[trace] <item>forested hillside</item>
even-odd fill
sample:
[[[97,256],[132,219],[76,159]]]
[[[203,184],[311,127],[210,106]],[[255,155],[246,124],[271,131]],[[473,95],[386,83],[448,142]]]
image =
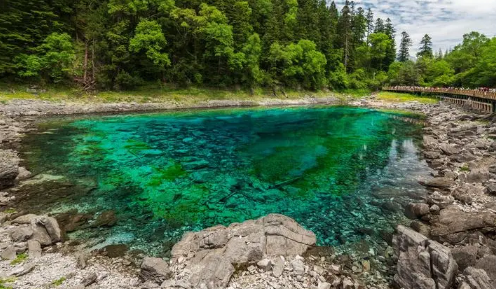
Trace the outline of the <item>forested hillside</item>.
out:
[[[248,89],[258,87],[286,87],[296,89],[376,89],[385,84],[482,86],[496,86],[496,39],[491,40],[477,33],[468,34],[461,45],[446,53],[432,53],[432,41],[428,35],[423,39],[417,62],[411,61],[409,50],[412,44],[406,31],[401,34],[401,48],[397,51],[395,43],[396,31],[390,19],[375,18],[373,11],[357,7],[350,1],[339,11],[335,4],[320,0],[106,0],[17,0],[3,2],[0,12],[0,77],[6,81],[42,84],[57,83],[77,84],[88,89],[130,89],[147,82],[224,87],[241,86]]]

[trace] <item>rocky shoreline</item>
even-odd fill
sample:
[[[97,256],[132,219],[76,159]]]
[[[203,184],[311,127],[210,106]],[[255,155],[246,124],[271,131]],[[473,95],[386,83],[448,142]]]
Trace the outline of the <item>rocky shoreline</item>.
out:
[[[171,260],[166,261],[141,255],[112,258],[96,253],[85,253],[81,244],[62,241],[63,235],[55,219],[46,216],[24,215],[9,208],[15,207],[15,185],[30,177],[29,171],[19,166],[20,161],[16,154],[22,134],[29,130],[35,116],[49,115],[147,111],[187,108],[178,104],[78,104],[17,100],[0,107],[0,192],[0,221],[0,253],[4,261],[0,261],[0,285],[15,288],[52,288],[59,285],[63,288],[337,288],[388,288],[391,282],[402,288],[450,288],[475,289],[496,288],[496,165],[496,119],[460,110],[442,103],[437,105],[424,105],[417,103],[389,104],[377,101],[372,97],[351,104],[358,106],[408,110],[425,114],[424,156],[435,171],[432,178],[423,184],[433,190],[423,202],[411,204],[405,209],[407,216],[412,219],[411,228],[399,227],[393,243],[395,254],[386,250],[390,258],[373,253],[358,257],[335,253],[330,249],[315,247],[315,235],[303,229],[292,219],[279,215],[270,215],[260,219],[226,227],[219,226],[196,233],[188,234],[173,248]],[[334,104],[339,102],[333,98],[308,98],[303,100],[270,100],[258,102],[211,101],[188,108],[247,106]],[[392,267],[397,262],[397,271],[393,283],[381,274],[379,268]]]

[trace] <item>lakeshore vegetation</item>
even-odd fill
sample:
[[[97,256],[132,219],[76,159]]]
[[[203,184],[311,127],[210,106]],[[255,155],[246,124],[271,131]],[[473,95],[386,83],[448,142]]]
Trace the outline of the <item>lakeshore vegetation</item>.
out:
[[[0,82],[9,88],[19,84],[46,86],[57,84],[91,91],[98,90],[138,91],[142,88],[152,86],[161,91],[200,88],[205,91],[228,89],[243,90],[253,96],[260,88],[274,95],[287,95],[287,91],[352,90],[376,90],[385,85],[459,86],[467,87],[496,86],[496,41],[476,32],[465,35],[462,43],[447,51],[433,52],[432,40],[428,34],[422,39],[415,59],[410,54],[412,42],[407,32],[398,33],[390,19],[375,18],[373,10],[355,6],[354,2],[346,1],[339,10],[335,3],[321,0],[74,0],[18,0],[5,3],[0,12]],[[400,45],[395,47],[398,36]]]

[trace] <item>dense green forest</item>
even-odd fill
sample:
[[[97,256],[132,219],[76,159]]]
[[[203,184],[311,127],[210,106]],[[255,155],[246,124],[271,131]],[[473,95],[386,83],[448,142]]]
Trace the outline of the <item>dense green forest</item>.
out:
[[[37,84],[63,83],[76,84],[88,89],[131,89],[145,83],[172,84],[180,86],[199,85],[218,87],[242,87],[249,89],[259,87],[319,90],[326,88],[337,90],[345,89],[380,88],[383,84],[398,85],[454,86],[496,86],[496,38],[490,39],[476,32],[464,36],[463,42],[450,51],[433,53],[431,38],[427,35],[423,38],[416,58],[411,58],[410,49],[413,44],[406,31],[398,35],[390,19],[375,18],[373,11],[356,6],[354,2],[347,1],[342,9],[324,0],[74,0],[17,0],[2,2],[0,12],[0,76],[4,81]],[[396,48],[396,37],[401,37],[401,46]]]

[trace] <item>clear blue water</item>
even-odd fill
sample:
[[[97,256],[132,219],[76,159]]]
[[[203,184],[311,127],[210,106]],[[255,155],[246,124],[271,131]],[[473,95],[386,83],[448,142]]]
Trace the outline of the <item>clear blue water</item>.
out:
[[[43,211],[58,213],[76,209],[80,212],[95,214],[107,210],[113,210],[119,220],[112,228],[83,229],[70,234],[74,238],[95,238],[106,239],[105,244],[122,243],[159,255],[163,254],[187,231],[256,218],[271,213],[281,213],[292,217],[317,234],[320,245],[338,245],[369,238],[377,238],[393,230],[394,226],[403,219],[403,205],[426,193],[416,180],[428,174],[428,167],[419,157],[417,148],[421,138],[421,126],[405,116],[366,109],[341,107],[204,110],[135,115],[101,116],[51,121],[40,126],[39,132],[26,137],[24,148],[28,167],[36,173],[64,176],[70,182],[80,184],[55,201],[42,195],[32,196],[37,204],[43,204]],[[88,189],[73,193],[82,186]]]

